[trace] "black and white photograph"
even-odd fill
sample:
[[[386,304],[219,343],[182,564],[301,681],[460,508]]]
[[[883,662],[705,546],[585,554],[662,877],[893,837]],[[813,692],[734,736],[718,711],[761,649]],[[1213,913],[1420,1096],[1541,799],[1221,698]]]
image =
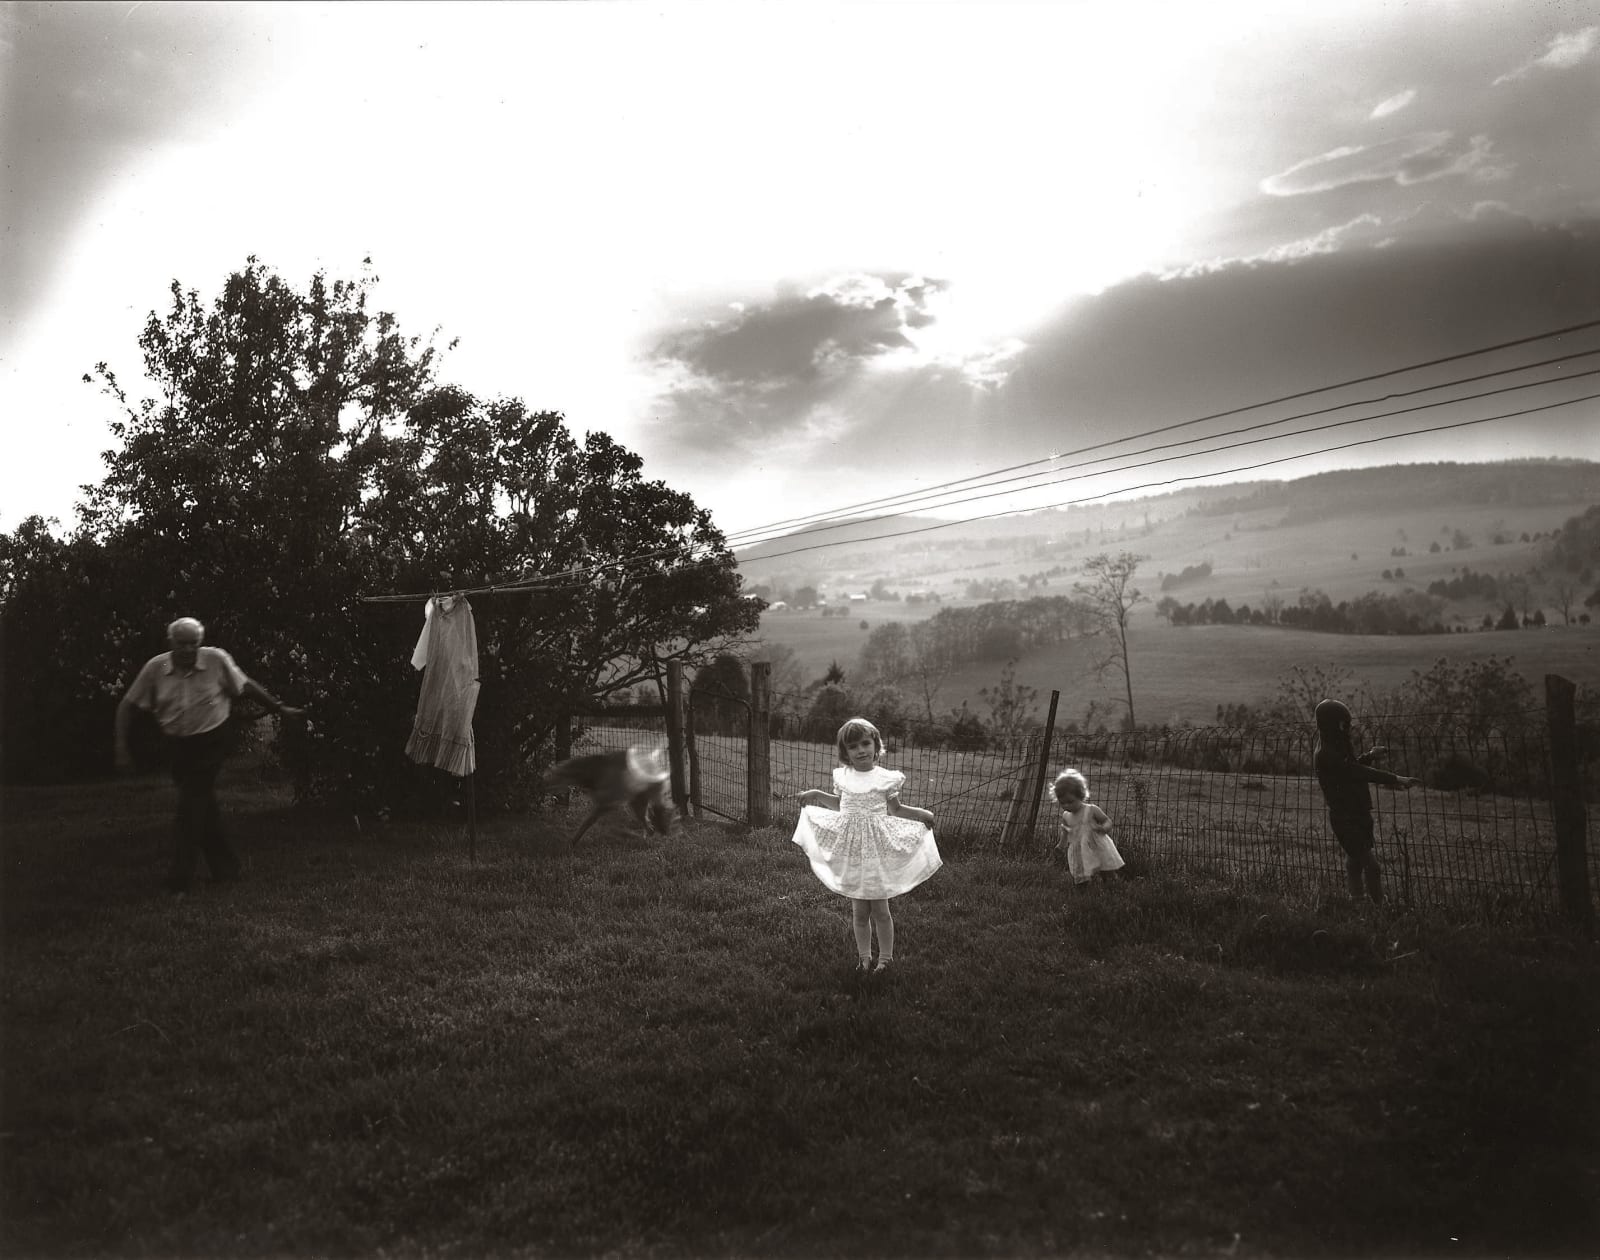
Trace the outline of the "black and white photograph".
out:
[[[1569,0],[9,0],[0,9],[0,1242],[7,1257],[918,1260],[937,1257],[1580,1260],[1600,1239],[1600,4]]]

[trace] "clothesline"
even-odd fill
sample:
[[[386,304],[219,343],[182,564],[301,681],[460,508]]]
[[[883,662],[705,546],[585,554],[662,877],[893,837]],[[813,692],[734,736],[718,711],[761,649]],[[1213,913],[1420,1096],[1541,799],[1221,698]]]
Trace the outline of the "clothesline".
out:
[[[505,593],[524,593],[542,589],[557,578],[577,575],[583,571],[572,570],[535,579],[473,587],[438,589],[413,593],[399,593],[361,597],[359,602],[368,603],[413,602],[449,596],[483,595]]]
[[[418,592],[363,596],[359,603],[413,602],[448,595],[456,596],[530,592],[565,585],[576,585],[581,580],[590,581],[610,570],[622,571],[628,567],[655,560],[670,554],[665,548],[625,558],[608,561],[585,568],[578,567],[473,587],[438,589]],[[708,561],[691,558],[683,567],[704,564]]]
[[[440,588],[423,592],[362,596],[360,603],[412,602],[450,596],[480,595],[506,593],[525,593],[579,584],[578,579],[592,580],[612,568],[621,568],[625,562],[615,561],[585,569],[572,569],[526,578],[474,587],[454,588]]]

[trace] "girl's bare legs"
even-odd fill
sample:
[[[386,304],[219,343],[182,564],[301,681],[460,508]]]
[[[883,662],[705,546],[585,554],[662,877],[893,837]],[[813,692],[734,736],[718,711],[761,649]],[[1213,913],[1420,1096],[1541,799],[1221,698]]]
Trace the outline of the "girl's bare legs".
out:
[[[852,927],[858,952],[860,964],[863,968],[869,967],[871,962],[872,908],[879,903],[852,898]]]
[[[884,966],[892,961],[894,950],[894,924],[888,899],[880,899],[865,903],[858,902],[857,905],[866,905],[869,909],[870,927],[876,932],[878,941],[878,970],[882,970]]]

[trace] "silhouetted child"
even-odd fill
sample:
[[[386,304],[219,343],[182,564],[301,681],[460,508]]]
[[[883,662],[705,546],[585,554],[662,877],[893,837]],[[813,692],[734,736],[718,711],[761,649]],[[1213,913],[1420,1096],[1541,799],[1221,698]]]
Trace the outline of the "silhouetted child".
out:
[[[1060,835],[1054,849],[1065,847],[1068,868],[1076,884],[1086,884],[1098,873],[1115,871],[1126,865],[1110,836],[1110,819],[1100,807],[1089,802],[1089,791],[1086,779],[1078,770],[1069,768],[1060,772],[1053,782],[1052,793],[1062,807]]]
[[[1387,750],[1376,747],[1359,757],[1355,754],[1351,731],[1352,715],[1343,703],[1326,698],[1316,706],[1314,713],[1318,734],[1312,763],[1327,806],[1330,825],[1346,856],[1350,897],[1360,899],[1364,892],[1375,903],[1382,902],[1381,865],[1373,852],[1375,841],[1369,783],[1408,790],[1421,783],[1419,779],[1398,775],[1369,764]]]

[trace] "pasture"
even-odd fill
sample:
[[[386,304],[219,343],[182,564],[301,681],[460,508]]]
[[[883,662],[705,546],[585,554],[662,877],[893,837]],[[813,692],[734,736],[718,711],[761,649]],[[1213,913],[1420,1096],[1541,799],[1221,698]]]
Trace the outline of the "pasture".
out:
[[[898,971],[879,987],[852,988],[846,907],[816,884],[782,828],[751,832],[695,821],[667,841],[604,822],[571,854],[560,841],[578,813],[484,818],[473,862],[460,819],[387,824],[293,811],[270,766],[244,759],[229,767],[222,791],[248,877],[173,901],[159,895],[170,790],[160,779],[8,791],[5,804],[3,1242],[6,1255],[383,1256],[1574,1255],[1592,1250],[1600,1125],[1592,1074],[1600,1016],[1600,959],[1569,937],[1463,929],[1330,896],[1285,899],[1146,866],[1137,877],[1079,890],[1049,865],[979,853],[961,857],[896,906]]]
[[[1540,696],[1545,673],[1556,673],[1590,687],[1600,683],[1600,626],[1420,636],[1353,636],[1257,626],[1170,626],[1143,607],[1129,630],[1135,711],[1142,724],[1211,723],[1220,704],[1244,703],[1253,707],[1275,699],[1278,680],[1296,666],[1347,669],[1354,680],[1385,691],[1408,679],[1412,670],[1426,671],[1439,657],[1456,663],[1507,655]],[[1047,647],[1017,659],[1016,682],[1039,689],[1041,720],[1052,689],[1062,691],[1059,721],[1082,720],[1091,700],[1102,714],[1122,700],[1122,684],[1115,672],[1097,678],[1094,667],[1108,645],[1090,637]],[[762,637],[791,646],[809,678],[819,678],[833,659],[846,671],[846,685],[866,635],[858,621],[910,620],[895,613],[896,604],[872,603],[851,619],[821,618],[814,614],[764,615]],[[966,701],[979,716],[988,713],[977,693],[997,682],[1003,662],[970,662],[953,671],[943,684],[938,706],[947,709]],[[1115,727],[1123,707],[1100,719]]]

